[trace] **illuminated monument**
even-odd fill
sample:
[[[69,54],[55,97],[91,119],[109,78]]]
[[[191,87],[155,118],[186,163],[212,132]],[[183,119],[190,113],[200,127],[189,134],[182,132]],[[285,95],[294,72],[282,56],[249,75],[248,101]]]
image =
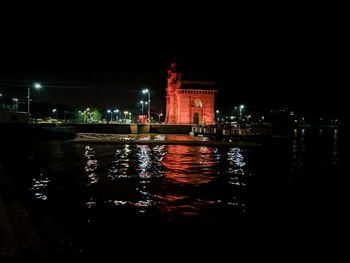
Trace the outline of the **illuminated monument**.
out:
[[[214,113],[214,96],[217,91],[213,89],[214,83],[212,82],[188,80],[182,79],[182,73],[177,72],[176,63],[172,63],[168,71],[166,103],[166,116],[165,120],[166,124],[212,124],[215,122]]]

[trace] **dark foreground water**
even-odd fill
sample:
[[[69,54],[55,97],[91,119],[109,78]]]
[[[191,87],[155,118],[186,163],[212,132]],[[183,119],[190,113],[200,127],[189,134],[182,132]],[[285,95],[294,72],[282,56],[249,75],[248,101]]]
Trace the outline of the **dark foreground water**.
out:
[[[216,243],[213,239],[205,239],[207,234],[221,234],[232,240],[245,233],[269,232],[269,228],[286,234],[303,227],[310,228],[321,225],[320,231],[333,231],[345,208],[342,201],[345,197],[346,189],[344,182],[342,138],[336,130],[297,130],[288,138],[274,139],[262,147],[249,149],[230,147],[215,148],[206,146],[158,145],[107,145],[77,144],[69,142],[44,142],[16,151],[13,157],[4,164],[7,171],[15,180],[24,203],[42,237],[54,256],[66,255],[82,258],[106,252],[118,253],[130,247],[137,251],[145,247],[151,249],[161,244],[165,245],[173,235],[181,238],[180,244],[185,243],[194,236],[204,238],[205,242]]]

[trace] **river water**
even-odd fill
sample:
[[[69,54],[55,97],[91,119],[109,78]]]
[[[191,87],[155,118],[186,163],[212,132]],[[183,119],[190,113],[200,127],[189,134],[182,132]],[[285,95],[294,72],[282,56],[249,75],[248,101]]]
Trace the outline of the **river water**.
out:
[[[44,240],[53,251],[87,255],[93,251],[104,249],[113,250],[117,247],[128,242],[144,244],[154,236],[199,234],[208,233],[234,233],[262,229],[275,223],[290,227],[304,225],[323,218],[338,217],[343,209],[341,202],[344,198],[344,185],[342,137],[337,130],[295,130],[289,138],[276,138],[260,147],[252,148],[220,147],[172,145],[134,145],[128,144],[120,145],[82,144],[58,141],[38,143],[22,152],[21,157],[8,162],[7,169],[15,175],[23,201]],[[180,136],[181,141],[187,136]]]

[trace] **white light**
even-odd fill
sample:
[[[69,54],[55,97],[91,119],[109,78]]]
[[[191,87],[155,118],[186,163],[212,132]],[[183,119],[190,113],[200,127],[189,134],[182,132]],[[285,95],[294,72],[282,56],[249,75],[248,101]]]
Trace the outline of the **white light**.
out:
[[[53,109],[52,111],[53,113],[57,111],[57,109]]]
[[[34,83],[34,88],[36,89],[38,89],[42,88],[41,84],[39,83]]]
[[[109,109],[106,111],[109,113],[112,111]]]
[[[145,89],[142,91],[144,94],[149,92],[149,90],[147,89]]]
[[[139,102],[142,104],[145,102],[142,100]]]
[[[120,111],[117,109],[113,111],[115,112],[113,113],[118,113]]]
[[[12,98],[14,99],[12,100],[17,102],[18,100],[18,98]]]
[[[90,109],[91,108],[86,108],[86,111],[89,111]]]

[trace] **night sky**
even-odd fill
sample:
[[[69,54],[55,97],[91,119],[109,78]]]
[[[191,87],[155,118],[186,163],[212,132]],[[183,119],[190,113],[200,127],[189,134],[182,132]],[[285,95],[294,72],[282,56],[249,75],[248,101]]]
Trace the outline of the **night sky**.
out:
[[[226,13],[215,18],[207,13],[196,15],[190,13],[178,19],[170,19],[166,16],[149,18],[147,13],[135,21],[130,17],[119,20],[109,14],[101,19],[72,19],[72,13],[67,20],[48,19],[48,15],[31,23],[7,24],[1,38],[1,50],[0,93],[8,97],[26,98],[26,85],[36,81],[41,82],[44,87],[40,92],[33,92],[33,100],[72,105],[97,105],[103,107],[124,109],[136,107],[138,101],[146,98],[141,95],[142,88],[149,88],[152,92],[152,105],[153,111],[165,110],[165,94],[167,71],[170,62],[176,59],[185,76],[193,76],[212,80],[217,83],[218,95],[216,99],[217,108],[228,110],[234,106],[242,103],[256,107],[292,107],[327,112],[340,112],[344,109],[343,82],[345,60],[344,56],[345,38],[341,27],[336,27],[337,22],[325,19],[319,20],[314,17],[289,16],[285,19],[283,13],[276,17],[261,16],[255,19],[230,16]]]

